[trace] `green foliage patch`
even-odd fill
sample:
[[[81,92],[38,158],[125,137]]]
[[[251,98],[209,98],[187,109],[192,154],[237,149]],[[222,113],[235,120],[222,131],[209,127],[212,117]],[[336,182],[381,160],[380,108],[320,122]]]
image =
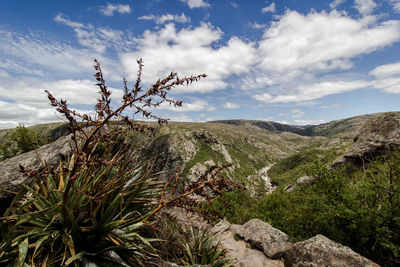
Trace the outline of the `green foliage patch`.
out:
[[[0,150],[1,160],[13,157],[18,154],[27,152],[35,149],[50,142],[51,142],[51,138],[46,132],[42,132],[37,130],[30,127],[28,128],[21,124],[12,131],[5,133],[0,142]]]
[[[298,185],[293,192],[288,192],[281,186],[271,194],[261,197],[252,197],[248,192],[239,190],[232,192],[226,192],[221,196],[222,200],[216,200],[212,205],[222,216],[227,217],[230,222],[241,224],[252,218],[258,218],[269,223],[293,237],[295,241],[307,239],[318,234],[322,234],[333,240],[348,246],[365,256],[385,266],[395,266],[400,260],[400,151],[393,151],[389,154],[381,157],[372,162],[365,171],[359,170],[354,172],[344,168],[330,171],[321,161],[315,161],[304,168],[305,174],[313,176],[315,181],[310,185]]]

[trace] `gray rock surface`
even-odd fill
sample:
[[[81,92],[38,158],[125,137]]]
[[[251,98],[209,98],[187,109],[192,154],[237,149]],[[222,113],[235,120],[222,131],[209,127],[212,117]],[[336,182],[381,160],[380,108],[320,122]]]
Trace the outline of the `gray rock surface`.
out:
[[[312,181],[315,179],[311,176],[303,176],[299,178],[297,178],[299,179],[295,182],[300,185],[304,185],[312,183]]]
[[[21,189],[21,184],[25,184],[29,182],[29,178],[20,171],[19,165],[23,165],[28,170],[34,170],[40,168],[42,165],[35,151],[32,151],[25,153],[6,160],[0,163],[0,199],[3,199],[12,194],[9,192],[17,192]],[[43,146],[37,149],[37,151],[44,162],[50,167],[56,167],[59,161],[67,158],[71,155],[72,151],[71,147],[73,143],[70,136],[64,136],[52,143]]]
[[[335,267],[349,266],[356,267],[373,267],[380,266],[363,257],[349,248],[333,241],[321,235],[318,235],[305,241],[296,243],[286,252],[285,261],[285,266],[302,267],[322,267],[326,266]]]
[[[253,219],[242,225],[235,225],[232,230],[240,237],[251,244],[255,247],[263,251],[266,256],[270,258],[279,258],[283,256],[285,252],[292,246],[289,236],[277,229],[273,227],[269,224],[258,219]]]
[[[370,161],[379,155],[385,154],[387,152],[393,147],[400,147],[400,112],[388,112],[380,115],[369,120],[363,125],[353,144],[344,154],[333,163],[333,166],[350,163],[350,164],[361,165]]]
[[[230,258],[232,262],[235,267],[256,267],[260,266],[271,267],[284,267],[283,261],[270,259],[265,256],[264,253],[256,249],[252,249],[250,245],[242,240],[235,240],[235,233],[232,227],[226,220],[220,222],[213,227],[212,232],[217,233],[217,237],[219,238],[221,247],[227,250],[226,256]]]

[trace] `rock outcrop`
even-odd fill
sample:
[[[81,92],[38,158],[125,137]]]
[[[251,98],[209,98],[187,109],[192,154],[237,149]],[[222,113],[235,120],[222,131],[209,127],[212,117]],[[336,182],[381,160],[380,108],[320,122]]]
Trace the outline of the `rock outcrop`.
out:
[[[29,182],[29,178],[27,176],[20,172],[20,164],[29,170],[34,170],[40,168],[42,164],[35,151],[31,151],[26,153],[25,153],[6,160],[0,163],[0,200],[12,195],[11,192],[17,192],[21,189],[21,184],[25,184]],[[41,159],[48,167],[56,167],[60,160],[64,160],[70,156],[72,152],[71,148],[73,144],[70,136],[65,136],[52,143],[43,146],[37,149],[37,151]]]
[[[230,225],[227,221],[222,221],[213,227],[212,231],[217,234],[217,236],[219,239],[221,247],[227,250],[226,256],[230,258],[235,267],[254,267],[258,266],[273,267],[284,267],[284,262],[281,260],[274,260],[266,257],[264,253],[259,250],[251,248],[245,241],[241,240],[237,240],[235,237],[236,233],[234,225]]]
[[[400,146],[400,112],[388,112],[380,115],[369,120],[363,125],[358,134],[354,139],[353,145],[338,159],[332,165],[336,166],[340,164],[352,164],[360,166],[372,160],[377,156],[387,153],[391,148]]]
[[[350,249],[323,236],[319,235],[304,241],[295,243],[291,243],[289,237],[285,233],[258,219],[253,219],[242,225],[231,225],[226,220],[221,221],[212,228],[212,232],[217,234],[221,247],[227,250],[226,256],[231,258],[234,266],[247,267],[254,267],[258,266],[277,267],[329,267],[349,266],[356,267],[378,267],[378,265]],[[238,240],[236,237],[244,238]]]
[[[263,251],[266,256],[273,259],[281,257],[292,245],[289,236],[277,229],[273,227],[269,224],[258,219],[253,219],[242,225],[236,225],[232,226],[233,230],[237,235],[245,240],[255,247]]]
[[[358,254],[349,248],[333,241],[321,235],[318,235],[305,241],[296,243],[286,252],[285,259],[285,266],[301,267],[310,266],[322,266],[339,267],[343,266],[362,267],[375,267],[380,266]]]
[[[298,178],[296,182],[297,185],[304,185],[311,184],[313,182],[314,178],[315,177],[309,176],[303,176],[299,178]]]

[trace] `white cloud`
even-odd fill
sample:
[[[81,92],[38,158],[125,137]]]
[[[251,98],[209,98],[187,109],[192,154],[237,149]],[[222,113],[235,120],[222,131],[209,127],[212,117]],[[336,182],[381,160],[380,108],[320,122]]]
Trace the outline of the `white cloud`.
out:
[[[371,14],[376,7],[376,3],[372,0],[355,0],[355,7],[359,12],[359,13],[363,15],[367,15]]]
[[[207,111],[214,111],[215,109],[216,108],[209,103],[205,101],[201,100],[197,100],[190,103],[183,102],[182,107],[176,107],[166,102],[164,102],[157,108],[163,110],[165,109],[177,112],[188,112]]]
[[[307,14],[301,14],[295,11],[288,11],[266,29],[257,51],[259,63],[253,65],[250,72],[242,75],[239,88],[247,90],[256,90],[252,97],[264,103],[277,103],[304,102],[343,92],[365,88],[375,88],[387,92],[398,92],[393,80],[381,81],[376,84],[370,81],[356,80],[352,81],[344,80],[338,77],[333,81],[330,77],[327,81],[322,74],[338,70],[347,70],[353,67],[353,59],[362,54],[368,54],[399,41],[400,37],[400,21],[388,20],[378,23],[374,16],[369,16],[358,19],[353,19],[344,13],[335,10],[329,13],[313,11]],[[384,73],[397,71],[398,65],[375,69],[371,74],[380,75]]]
[[[5,72],[9,72],[15,74],[41,76],[43,77],[51,74],[53,76],[55,72],[62,73],[65,78],[65,73],[85,73],[90,74],[92,70],[93,60],[97,55],[91,51],[84,49],[80,50],[66,44],[51,40],[47,37],[32,32],[24,33],[20,33],[0,30],[0,60],[1,66],[4,70],[1,78],[6,78]],[[106,65],[111,62],[103,57],[102,60]]]
[[[182,2],[187,4],[191,9],[196,8],[200,8],[209,7],[210,5],[209,3],[205,2],[202,0],[181,0]]]
[[[400,92],[400,77],[387,77],[389,78],[379,79],[373,82],[374,87],[388,93],[392,93],[399,94]]]
[[[235,109],[240,108],[240,104],[229,102],[225,102],[227,103],[223,104],[223,107],[227,109]]]
[[[265,103],[284,103],[309,101],[321,98],[329,95],[342,93],[359,89],[376,89],[387,93],[400,94],[400,62],[389,64],[378,66],[368,74],[376,78],[371,80],[339,81],[327,81],[318,83],[304,84],[295,87],[288,93],[282,94],[280,90],[275,94],[268,93],[256,94],[252,98]],[[340,106],[336,104],[329,106],[325,106],[322,108],[336,108]],[[290,115],[295,118],[294,114],[289,113],[287,114],[281,114],[286,116]],[[300,112],[298,114],[305,114]]]
[[[336,94],[359,89],[366,88],[371,86],[371,82],[365,81],[338,81],[317,83],[308,85],[301,85],[295,88],[294,92],[290,94],[272,95],[268,93],[254,95],[253,98],[259,101],[266,103],[281,103],[300,102],[309,101],[321,98],[328,95]]]
[[[258,118],[255,120],[268,121],[275,121],[273,117],[271,115],[270,117],[262,118]]]
[[[268,6],[268,4],[266,7],[262,8],[261,12],[263,13],[272,12],[270,13],[275,13],[276,9],[275,7],[275,3],[274,2],[272,3]]]
[[[177,71],[180,77],[206,73],[209,77],[187,87],[177,87],[174,92],[199,92],[203,93],[225,88],[228,84],[224,80],[234,74],[239,75],[248,72],[250,67],[256,58],[255,48],[253,43],[247,43],[236,37],[231,38],[225,45],[220,44],[216,45],[222,37],[222,31],[207,24],[203,23],[198,28],[187,28],[177,31],[174,24],[168,24],[158,31],[153,32],[146,30],[141,38],[136,39],[137,49],[133,52],[120,54],[120,59],[126,73],[128,73],[128,79],[135,79],[136,67],[136,59],[142,58],[144,61],[143,81],[148,84],[155,82],[155,78],[163,77],[167,75],[172,71]]]
[[[396,13],[400,13],[400,0],[390,0],[390,2],[393,6],[393,8]]]
[[[239,4],[235,2],[230,2],[232,6],[232,7],[237,8],[239,8]]]
[[[54,121],[60,121],[61,115],[55,112],[55,108],[51,106],[46,94],[43,90],[48,90],[55,97],[59,100],[62,99],[67,100],[67,104],[80,113],[85,113],[91,115],[95,113],[90,110],[94,105],[99,97],[98,91],[98,87],[94,85],[95,81],[83,80],[61,80],[49,82],[41,82],[25,81],[21,80],[5,88],[0,85],[0,121],[8,121],[5,125],[0,124],[0,128],[13,127],[20,122],[29,125]],[[109,88],[112,92],[111,97],[114,103],[122,101],[122,91],[114,88]],[[89,107],[85,110],[77,109],[73,107]]]
[[[388,93],[392,93],[399,94],[400,92],[400,62],[395,63],[383,65],[377,67],[368,74],[375,76],[376,78],[377,79],[373,81],[373,86],[378,89]]]
[[[39,106],[21,103],[12,103],[0,100],[0,129],[11,128],[18,126],[18,124],[22,123],[26,126],[37,124],[41,124],[45,123],[54,122],[66,121],[65,117],[64,117],[56,111],[54,107],[52,107],[48,104]],[[75,109],[78,113],[83,114],[87,114],[93,116],[93,111]]]
[[[115,4],[111,4],[109,2],[107,6],[104,6],[99,9],[99,11],[104,15],[109,16],[113,16],[115,11],[116,12],[122,14],[128,13],[128,15],[131,11],[131,9],[129,5]]]
[[[142,16],[137,19],[142,20],[152,20],[157,24],[163,24],[167,22],[173,22],[186,23],[190,22],[190,18],[185,16],[185,15],[183,12],[181,15],[177,15],[167,14],[160,16],[152,15],[154,14]]]
[[[8,78],[10,76],[6,71],[0,70],[0,78]]]
[[[0,100],[0,128],[12,128],[16,127],[19,123],[23,123],[27,126],[39,123],[45,123],[49,122],[60,121],[60,120],[55,114],[55,109],[52,109],[49,104],[47,107],[38,107],[30,105],[18,103],[12,103]]]
[[[291,123],[285,120],[276,120],[278,121],[274,121],[279,123],[282,124],[291,125],[289,124]]]
[[[87,47],[96,52],[101,54],[105,52],[107,48],[112,47],[118,51],[122,51],[130,49],[134,45],[130,38],[132,38],[129,33],[104,27],[95,27],[90,24],[83,24],[79,22],[75,22],[71,20],[66,16],[60,13],[55,16],[54,20],[57,22],[73,28],[79,43],[83,46]]]
[[[302,15],[295,11],[288,11],[281,17],[279,21],[274,22],[271,27],[266,30],[263,37],[264,39],[260,44],[260,54],[262,58],[259,67],[264,70],[282,72],[286,75],[288,71],[324,71],[340,69],[348,69],[352,67],[352,63],[350,59],[359,55],[371,52],[400,40],[400,21],[389,20],[377,25],[369,25],[370,21],[352,19],[334,10],[331,13],[321,12],[322,13],[312,12],[306,15]]]
[[[330,5],[331,10],[332,9],[336,9],[335,8],[345,2],[347,0],[334,0]]]
[[[98,92],[99,90],[97,86],[95,86],[95,81],[87,80],[56,80],[58,81],[46,82],[38,82],[34,83],[27,81],[19,81],[6,88],[0,87],[0,98],[11,100],[18,103],[37,105],[46,104],[50,104],[47,98],[47,94],[43,90],[48,90],[58,99],[64,99],[68,101],[68,103],[76,105],[82,104],[83,105],[92,105],[96,103],[99,96]],[[119,102],[122,98],[122,90],[110,88],[112,95],[112,99]],[[10,95],[10,91],[14,92]]]
[[[304,116],[305,114],[305,112],[304,111],[297,109],[292,110],[290,112],[290,116],[293,118],[299,118]]]
[[[315,120],[309,119],[305,119],[301,120],[294,120],[294,125],[318,125],[320,124],[328,122],[326,120],[318,119],[313,119]]]
[[[170,120],[170,121],[185,122],[191,122],[195,121],[191,117],[186,114],[172,114],[174,115],[169,115],[161,116],[162,118],[166,118]]]
[[[258,29],[262,29],[266,28],[267,25],[265,24],[259,24],[255,22],[253,23],[249,23],[249,25],[251,28]]]
[[[374,76],[378,78],[382,78],[392,76],[398,74],[400,74],[400,62],[397,63],[384,65],[382,65],[377,67],[369,73],[369,74]]]

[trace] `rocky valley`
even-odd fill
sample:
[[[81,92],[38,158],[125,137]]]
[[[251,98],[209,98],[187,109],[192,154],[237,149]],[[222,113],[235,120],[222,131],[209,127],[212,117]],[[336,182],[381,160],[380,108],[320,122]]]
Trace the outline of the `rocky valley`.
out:
[[[172,177],[180,176],[179,190],[184,190],[185,185],[198,182],[199,177],[211,167],[230,163],[223,173],[228,179],[246,189],[242,192],[228,192],[220,197],[229,204],[231,208],[223,208],[218,198],[210,202],[221,216],[229,221],[209,221],[197,227],[207,229],[215,233],[235,266],[378,266],[363,255],[387,266],[399,264],[400,247],[395,243],[400,240],[399,210],[390,210],[400,201],[398,180],[400,173],[390,167],[390,206],[386,208],[383,197],[375,200],[380,207],[356,208],[358,202],[367,205],[360,197],[372,197],[370,181],[363,177],[365,171],[367,176],[374,171],[368,168],[378,168],[383,173],[388,171],[384,167],[390,156],[399,154],[396,149],[400,144],[400,112],[390,112],[360,116],[319,125],[299,127],[264,121],[231,120],[202,123],[191,123],[171,122],[159,128],[151,134],[133,134],[129,137],[140,155],[154,160],[152,171],[165,181]],[[29,178],[20,172],[20,164],[28,169],[38,168],[41,164],[34,151],[24,153],[8,138],[13,130],[2,130],[1,152],[4,159],[13,147],[12,157],[0,162],[0,196],[3,213],[10,202],[12,193],[21,189],[21,185],[29,182]],[[40,147],[36,150],[47,165],[54,166],[71,156],[71,138],[64,124],[50,124],[30,127],[34,131],[45,132],[49,143]],[[187,228],[203,219],[189,217],[198,215],[178,210],[170,212]],[[383,241],[378,238],[370,239],[374,232],[374,227],[384,227],[384,232],[389,232],[390,238]],[[373,212],[377,214],[387,208],[383,217],[388,223],[378,224],[364,213]],[[368,233],[357,238],[356,229],[362,223],[370,223]],[[296,203],[317,203],[310,197],[314,195],[322,201],[319,206],[292,206]],[[333,175],[338,170],[348,174],[346,180]],[[349,191],[350,186],[362,190],[371,190],[365,195],[357,191]],[[361,246],[372,246],[364,249],[352,244],[358,240],[363,240]],[[357,214],[369,217],[362,222],[356,220]],[[335,190],[339,190],[337,199],[332,199],[330,194]],[[326,168],[326,173],[314,170],[317,166]],[[307,213],[315,219],[315,226],[311,225]],[[387,157],[378,164],[375,159]],[[281,209],[286,209],[291,215],[285,215]],[[354,233],[345,236],[350,227]],[[329,192],[321,191],[329,185]],[[340,228],[343,234],[337,233]],[[381,183],[387,184],[387,179]]]

